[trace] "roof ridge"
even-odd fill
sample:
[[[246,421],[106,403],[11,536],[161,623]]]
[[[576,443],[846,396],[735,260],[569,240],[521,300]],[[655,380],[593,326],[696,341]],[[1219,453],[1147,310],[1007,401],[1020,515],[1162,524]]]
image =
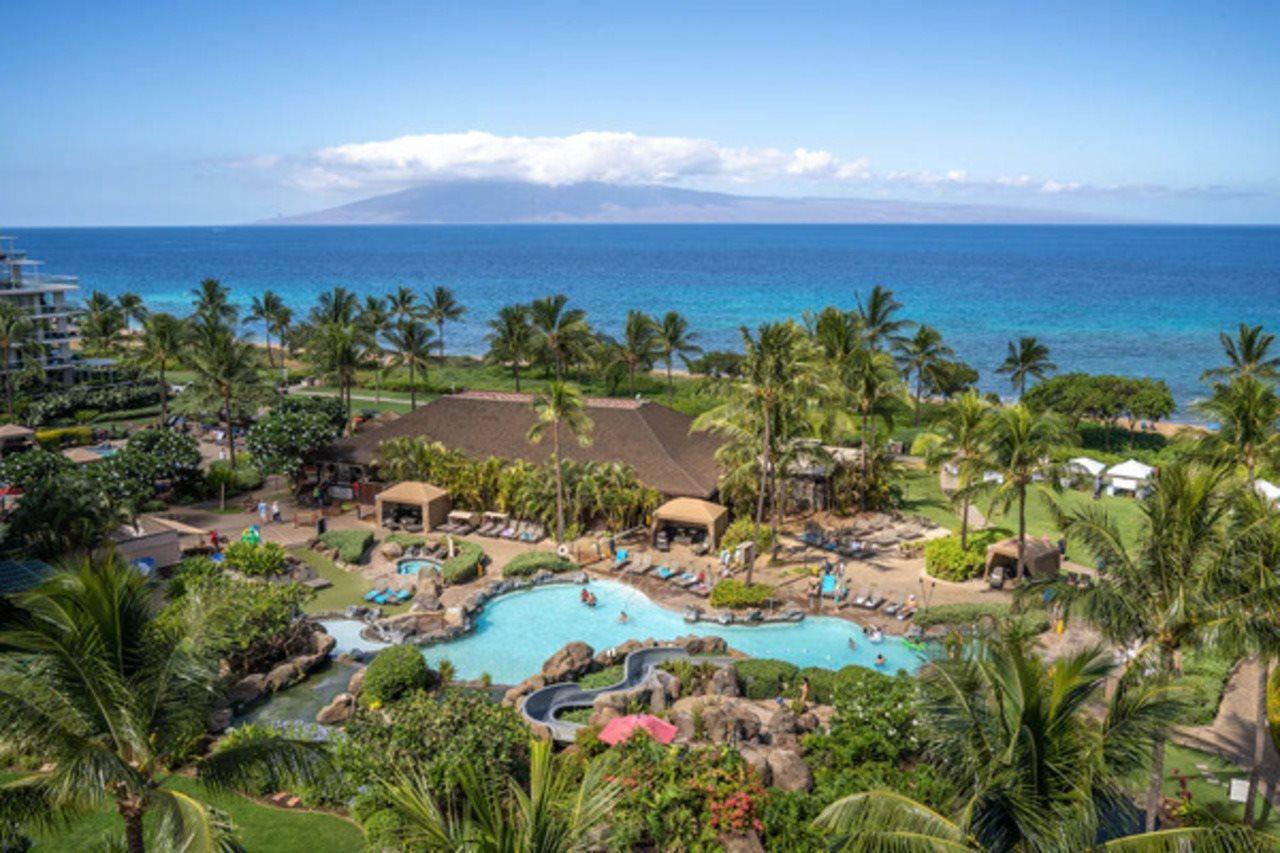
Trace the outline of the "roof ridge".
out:
[[[671,453],[666,444],[657,433],[642,410],[637,408],[640,415],[640,420],[644,423],[645,427],[653,438],[663,454],[685,480],[697,490],[701,490],[702,486]],[[675,412],[674,408],[669,410]]]

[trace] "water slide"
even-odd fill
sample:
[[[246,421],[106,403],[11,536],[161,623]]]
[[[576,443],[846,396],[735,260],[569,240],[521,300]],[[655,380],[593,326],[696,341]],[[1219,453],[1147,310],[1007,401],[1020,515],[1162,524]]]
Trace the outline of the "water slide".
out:
[[[547,727],[556,741],[573,742],[581,724],[556,719],[558,713],[573,708],[591,707],[596,697],[604,694],[633,688],[645,680],[653,669],[665,661],[690,657],[687,652],[677,647],[651,647],[637,650],[628,654],[623,662],[623,679],[613,685],[585,691],[572,681],[549,685],[530,694],[525,698],[522,710],[524,716],[529,722]]]

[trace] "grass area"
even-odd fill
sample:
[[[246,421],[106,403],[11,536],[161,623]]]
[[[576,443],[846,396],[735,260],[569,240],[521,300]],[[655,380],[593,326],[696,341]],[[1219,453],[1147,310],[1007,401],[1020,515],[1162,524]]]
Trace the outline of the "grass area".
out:
[[[275,853],[310,853],[315,850],[318,839],[323,839],[322,848],[327,851],[358,851],[364,849],[364,836],[355,824],[334,815],[285,810],[263,805],[237,795],[211,795],[199,784],[190,778],[172,777],[166,786],[197,797],[229,814],[237,829],[237,835],[245,850],[253,851],[269,850]],[[123,837],[123,824],[113,811],[103,811],[81,817],[54,831],[36,835],[34,851],[78,851],[102,849],[104,840]],[[20,774],[0,773],[0,782],[20,778]]]
[[[903,512],[918,514],[954,530],[960,528],[959,516],[942,491],[937,474],[921,469],[910,469],[905,472]],[[1055,541],[1061,534],[1050,508],[1050,494],[1038,487],[1029,490],[1026,509],[1028,536],[1049,536]],[[1130,543],[1136,542],[1142,510],[1139,502],[1131,498],[1115,496],[1103,496],[1096,503],[1115,519],[1125,540]],[[1067,490],[1053,495],[1066,511],[1095,503],[1085,491]],[[1084,565],[1093,565],[1093,558],[1081,544],[1068,540],[1067,558]],[[1016,531],[1017,511],[1016,506],[1005,513],[988,517],[989,523]],[[986,505],[979,500],[978,509],[986,515]]]
[[[333,585],[317,592],[315,596],[304,608],[309,614],[330,611],[340,611],[352,604],[363,603],[363,596],[371,585],[358,571],[347,572],[339,568],[328,558],[305,547],[288,548],[289,553],[314,569],[317,575],[330,581]],[[382,606],[384,613],[402,612],[408,608],[408,603]]]
[[[624,675],[624,668],[623,664],[617,664],[602,669],[594,673],[590,673],[579,680],[579,686],[585,690],[588,690],[611,686],[621,681]]]
[[[593,712],[593,708],[572,708],[557,713],[556,719],[561,721],[585,725],[589,724],[591,716]]]
[[[1179,777],[1185,776],[1193,805],[1225,809],[1228,815],[1238,819],[1243,816],[1243,804],[1229,802],[1229,790],[1231,779],[1247,779],[1248,771],[1214,755],[1171,743],[1166,746],[1164,794],[1168,797],[1180,798],[1182,787]],[[1273,813],[1266,819],[1265,828],[1274,832],[1280,825],[1280,819]]]
[[[1237,662],[1237,658],[1203,649],[1190,649],[1182,656],[1181,675],[1177,681],[1177,685],[1188,692],[1188,710],[1184,722],[1189,725],[1209,725],[1216,717],[1226,684]]]

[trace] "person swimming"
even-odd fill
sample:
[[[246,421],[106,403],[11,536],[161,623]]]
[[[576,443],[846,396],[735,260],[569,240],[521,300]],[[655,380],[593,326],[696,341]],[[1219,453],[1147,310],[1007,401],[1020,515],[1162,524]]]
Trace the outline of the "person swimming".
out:
[[[848,641],[848,645],[851,651],[857,651],[857,645],[854,638],[850,637]]]
[[[886,660],[883,654],[878,654],[875,660],[875,666],[880,667],[884,667],[886,664]]]
[[[618,619],[619,623],[625,624],[629,622],[629,618],[628,614],[624,611],[620,611]]]

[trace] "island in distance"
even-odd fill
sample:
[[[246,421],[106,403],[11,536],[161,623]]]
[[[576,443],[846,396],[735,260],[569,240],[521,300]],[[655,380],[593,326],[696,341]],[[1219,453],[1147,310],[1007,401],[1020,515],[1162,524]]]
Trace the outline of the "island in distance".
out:
[[[1120,221],[1095,215],[1016,207],[855,198],[746,196],[653,185],[622,185],[597,182],[584,182],[556,186],[514,181],[463,181],[432,182],[310,213],[272,218],[262,224],[322,225],[562,223],[793,223],[797,224],[910,223],[966,224],[1097,224]]]

